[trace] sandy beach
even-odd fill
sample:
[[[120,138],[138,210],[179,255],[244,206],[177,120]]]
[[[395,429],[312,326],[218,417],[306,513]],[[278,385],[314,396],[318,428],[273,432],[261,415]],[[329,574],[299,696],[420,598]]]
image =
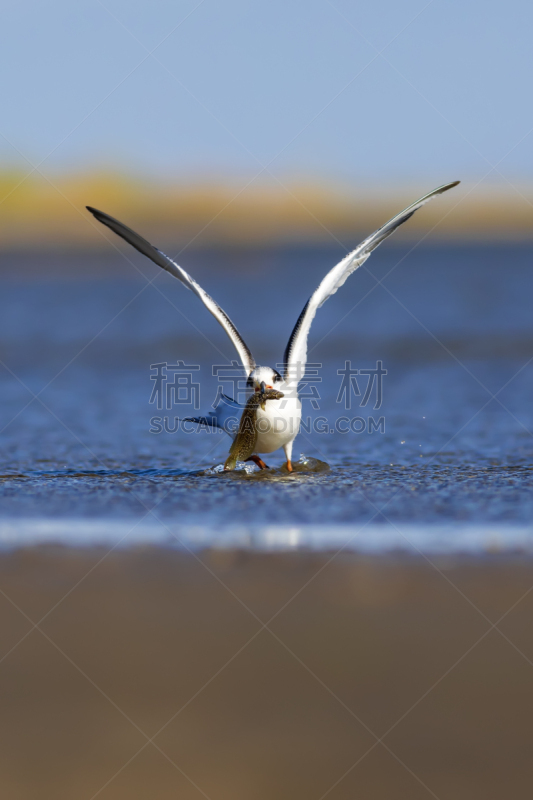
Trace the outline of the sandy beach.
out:
[[[0,558],[2,715],[0,724],[1,794],[13,800],[188,798],[207,797],[211,800],[286,798],[451,798],[458,800],[528,796],[532,774],[530,745],[533,728],[533,646],[531,628],[533,563],[512,557],[410,559],[390,556],[374,557],[299,553],[270,555],[231,551],[203,551],[196,556],[152,548],[109,553],[49,546],[6,553]]]

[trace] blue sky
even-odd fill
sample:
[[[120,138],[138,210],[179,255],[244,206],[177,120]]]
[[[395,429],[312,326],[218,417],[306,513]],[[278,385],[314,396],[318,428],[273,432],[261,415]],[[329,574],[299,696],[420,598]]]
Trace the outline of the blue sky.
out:
[[[533,5],[519,0],[432,0],[364,0],[268,0],[150,0],[20,0],[3,9],[0,54],[3,75],[0,155],[2,166],[24,167],[41,163],[45,173],[112,166],[120,170],[173,179],[254,176],[263,169],[280,177],[383,184],[427,181],[431,185],[453,179],[480,180],[495,166],[509,181],[530,181],[533,174],[533,105],[531,101]],[[493,171],[489,178],[503,180]]]

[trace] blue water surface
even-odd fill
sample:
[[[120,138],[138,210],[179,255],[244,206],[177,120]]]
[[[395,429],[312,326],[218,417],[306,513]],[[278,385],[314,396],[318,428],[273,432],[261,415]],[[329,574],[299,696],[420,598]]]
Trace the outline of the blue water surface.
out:
[[[295,459],[301,462],[293,476],[284,472],[282,452],[268,456],[269,472],[244,471],[229,475],[216,471],[227,455],[229,439],[211,431],[154,433],[154,416],[164,420],[168,432],[176,426],[173,418],[210,410],[219,389],[233,392],[231,363],[237,357],[227,337],[193,294],[134,252],[93,254],[3,254],[1,263],[0,326],[0,542],[7,546],[47,540],[75,544],[156,542],[180,546],[301,547],[462,551],[529,549],[533,531],[533,338],[531,245],[384,245],[318,312],[310,337],[311,380],[304,389],[305,429],[295,442]],[[327,270],[345,254],[337,247],[292,245],[283,247],[197,250],[183,253],[179,260],[219,302],[241,331],[259,363],[279,364],[289,333],[307,298]],[[179,364],[186,378],[180,402],[165,410],[150,402],[155,364]],[[356,375],[350,394],[340,392],[344,368],[374,370],[379,360],[386,371],[380,408],[375,387],[362,407],[368,376]]]

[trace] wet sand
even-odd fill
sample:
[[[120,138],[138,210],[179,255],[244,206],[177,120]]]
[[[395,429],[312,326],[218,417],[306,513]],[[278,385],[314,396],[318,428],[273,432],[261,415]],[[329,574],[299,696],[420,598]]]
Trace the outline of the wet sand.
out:
[[[388,556],[372,558],[341,554],[328,564],[329,555],[299,553],[276,555],[207,551],[195,556],[152,548],[122,552],[47,547],[4,553],[0,559],[0,673],[2,700],[0,751],[2,796],[14,800],[201,798],[224,800],[283,798],[449,798],[455,800],[529,797],[532,783],[533,685],[533,561],[517,558],[487,557],[481,560],[440,558],[427,561]]]

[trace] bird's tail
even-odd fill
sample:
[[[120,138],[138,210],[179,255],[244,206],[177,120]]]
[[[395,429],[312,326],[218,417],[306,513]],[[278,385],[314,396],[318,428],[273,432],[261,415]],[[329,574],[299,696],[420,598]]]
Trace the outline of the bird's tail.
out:
[[[183,418],[179,421],[189,421],[195,423],[199,425],[204,426],[211,428],[222,429],[222,426],[219,425],[216,416],[209,416],[207,417],[195,417]]]

